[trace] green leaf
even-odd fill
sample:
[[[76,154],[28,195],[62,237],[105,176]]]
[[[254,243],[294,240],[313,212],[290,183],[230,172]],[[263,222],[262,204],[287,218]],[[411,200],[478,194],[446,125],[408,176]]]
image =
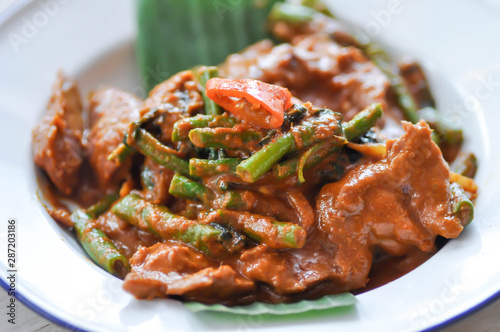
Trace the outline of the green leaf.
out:
[[[139,0],[138,19],[137,56],[144,86],[148,90],[177,72],[190,68],[196,65],[216,65],[222,62],[229,54],[237,52],[262,39],[270,37],[266,26],[268,13],[273,4],[279,0]]]
[[[186,307],[193,312],[209,311],[230,313],[234,314],[255,315],[265,314],[280,315],[284,315],[301,313],[313,310],[320,310],[338,307],[353,306],[356,302],[356,298],[350,293],[343,293],[341,294],[325,296],[316,300],[305,300],[295,303],[267,304],[269,303],[256,302],[250,305],[229,307],[220,304],[208,305],[195,302],[191,302],[185,303]]]

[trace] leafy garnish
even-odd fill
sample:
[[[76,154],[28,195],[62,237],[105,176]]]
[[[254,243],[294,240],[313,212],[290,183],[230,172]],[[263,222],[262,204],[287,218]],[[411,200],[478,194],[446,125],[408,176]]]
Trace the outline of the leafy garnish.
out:
[[[196,302],[191,302],[185,303],[188,309],[194,312],[208,311],[232,313],[233,314],[256,315],[265,314],[280,315],[284,315],[301,313],[313,310],[323,310],[338,307],[342,307],[355,305],[357,299],[350,293],[343,293],[341,294],[325,296],[316,300],[305,300],[295,303],[288,303],[272,304],[257,302],[244,306],[239,306],[229,307],[219,304],[208,305]]]
[[[278,0],[219,0],[215,1],[207,0],[140,0],[138,11],[137,57],[144,87],[149,90],[156,85],[179,71],[185,70],[197,65],[216,65],[222,62],[229,54],[238,52],[255,42],[269,37],[267,26],[267,16],[272,6]]]

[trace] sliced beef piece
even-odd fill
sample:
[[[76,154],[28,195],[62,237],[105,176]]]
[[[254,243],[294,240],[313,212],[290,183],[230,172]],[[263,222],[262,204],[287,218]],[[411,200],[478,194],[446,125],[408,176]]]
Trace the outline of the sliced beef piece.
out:
[[[316,13],[313,20],[302,24],[290,24],[282,21],[280,22],[272,22],[271,29],[275,36],[281,40],[293,43],[307,36],[314,35],[321,35],[330,38],[343,45],[349,45],[360,46],[358,41],[352,37],[350,29],[348,28],[340,22],[330,17],[320,13]]]
[[[183,296],[187,299],[194,299],[205,302],[218,302],[251,291],[254,286],[252,282],[236,274],[230,266],[224,265],[220,266],[216,263],[198,251],[184,245],[172,243],[160,243],[148,248],[141,248],[130,261],[132,268],[132,272],[128,274],[124,282],[124,289],[139,299],[150,299],[154,297],[165,297],[169,295]]]
[[[63,193],[67,195],[71,194],[78,185],[80,178],[79,177],[83,160],[83,150],[81,141],[83,129],[82,115],[82,106],[77,85],[75,81],[67,78],[60,72],[53,87],[52,95],[47,107],[45,114],[33,131],[33,151],[35,164],[42,168],[47,174],[54,185]]]
[[[110,189],[115,190],[126,177],[129,172],[132,161],[130,158],[120,165],[107,159],[109,155],[123,140],[124,135],[130,123],[139,119],[139,110],[142,105],[142,101],[130,93],[114,88],[103,88],[92,93],[90,99],[90,112],[89,116],[90,126],[90,132],[88,136],[88,148],[90,164],[95,175],[102,190]]]
[[[249,279],[265,283],[273,287],[273,291],[279,294],[289,294],[301,292],[323,281],[331,281],[336,283],[336,293],[349,289],[346,285],[358,287],[364,286],[365,279],[357,283],[348,280],[340,279],[343,266],[337,266],[337,263],[334,252],[326,250],[319,241],[307,241],[303,248],[283,251],[273,250],[264,245],[260,245],[243,252],[235,267],[241,274]]]
[[[283,86],[291,90],[293,95],[303,101],[309,101],[318,107],[326,107],[343,114],[348,121],[358,112],[373,103],[382,103],[395,119],[401,119],[400,112],[392,112],[392,106],[388,100],[389,82],[385,75],[355,47],[343,47],[322,34],[305,36],[294,41],[290,44],[282,44],[274,47],[269,41],[263,41],[251,46],[240,54],[235,54],[228,57],[222,68],[222,74],[230,78],[241,78],[248,77]]]
[[[335,262],[342,261],[341,270],[346,276],[358,279],[366,279],[371,265],[353,266],[353,262],[365,261],[371,258],[371,250],[376,246],[380,247],[389,254],[398,256],[406,254],[413,248],[418,247],[421,251],[430,252],[434,250],[434,241],[437,234],[447,238],[457,237],[463,229],[458,218],[453,215],[450,202],[449,177],[449,170],[439,149],[430,138],[431,130],[423,121],[415,125],[404,123],[405,134],[399,139],[387,141],[388,154],[385,159],[371,162],[358,166],[352,170],[340,181],[325,185],[317,198],[317,210],[318,228],[335,249]]]
[[[166,144],[171,143],[173,124],[180,119],[194,115],[200,112],[204,106],[202,97],[198,90],[197,84],[194,80],[192,71],[184,71],[176,74],[167,80],[159,84],[150,92],[148,97],[145,101],[141,112],[141,116],[152,110],[157,108],[163,110],[160,116],[154,121],[154,126],[159,129],[159,137],[162,142]]]
[[[218,303],[250,292],[255,289],[255,283],[239,275],[228,265],[221,265],[220,267],[214,268],[207,268],[178,280],[173,281],[168,287],[167,293],[170,295],[181,295],[187,300],[200,300],[206,303]]]
[[[138,229],[132,226],[112,213],[113,212],[107,212],[99,217],[96,221],[97,228],[103,231],[108,237],[113,242],[123,255],[129,259],[138,250],[143,247],[148,247],[160,241],[159,238],[151,234]]]
[[[443,158],[440,149],[430,138],[431,131],[426,122],[422,121],[415,126],[404,122],[405,135],[399,140],[388,140],[387,147],[389,153],[387,159],[389,174],[393,177],[394,188],[403,194],[405,204],[413,221],[421,224],[434,235],[438,235],[448,238],[455,238],[463,231],[459,218],[452,214],[451,203],[450,184],[449,180],[450,174],[449,167]]]

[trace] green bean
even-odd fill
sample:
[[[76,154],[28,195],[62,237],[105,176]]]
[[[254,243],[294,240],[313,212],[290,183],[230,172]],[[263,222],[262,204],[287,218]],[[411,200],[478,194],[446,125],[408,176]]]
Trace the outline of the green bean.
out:
[[[120,143],[117,148],[113,150],[109,156],[106,158],[110,161],[115,161],[118,165],[122,164],[125,160],[129,158],[133,152],[134,152],[132,148],[123,143]]]
[[[413,123],[417,123],[420,119],[418,112],[418,107],[413,97],[403,81],[396,66],[392,62],[388,54],[377,44],[369,42],[364,44],[362,48],[364,52],[386,75],[389,79],[391,87],[395,93],[398,104],[403,112],[403,113],[408,120]]]
[[[134,134],[133,140],[134,148],[146,156],[150,157],[153,161],[178,173],[189,176],[189,165],[188,161],[182,159],[177,156],[173,150],[162,144],[148,132],[144,129],[138,128]]]
[[[341,114],[328,109],[319,109],[312,115],[305,118],[299,125],[292,127],[290,131],[294,137],[294,144],[289,152],[293,152],[329,138],[336,135],[341,135],[342,131],[341,122],[343,118]],[[321,131],[317,129],[321,127]]]
[[[337,135],[341,134],[341,125],[342,115],[327,109],[317,111],[315,116],[310,116],[304,119],[302,123],[292,128],[291,131],[275,139],[275,141],[268,144],[237,166],[236,172],[244,181],[253,183],[263,175],[287,154],[291,153]],[[323,130],[319,131],[317,129],[321,126]]]
[[[301,5],[306,7],[311,8],[323,14],[332,18],[334,18],[334,14],[328,9],[328,6],[326,6],[323,0],[301,0],[300,3]]]
[[[171,239],[178,240],[191,245],[195,248],[211,256],[220,256],[240,250],[241,250],[241,245],[235,246],[232,235],[219,227],[218,228],[205,224],[201,224],[196,221],[172,214],[165,206],[158,205],[150,203],[135,194],[129,194],[113,206],[112,211],[114,214],[138,228],[152,233],[164,239]]]
[[[206,96],[205,89],[206,84],[208,80],[215,77],[219,77],[219,71],[217,67],[206,67],[204,66],[199,68],[196,72],[198,80],[201,86],[200,91],[203,97],[205,105],[205,114],[210,115],[218,115],[224,113],[221,107],[209,98]]]
[[[312,153],[305,163],[303,170],[307,170],[312,168],[316,166],[325,159],[330,156],[336,153],[340,152],[342,146],[337,143],[333,143],[330,141],[325,141],[318,143],[312,147],[314,153]],[[273,175],[278,179],[282,179],[297,173],[297,171],[299,168],[299,163],[302,155],[301,155],[288,159],[278,164],[273,167]],[[313,147],[318,147],[314,149]]]
[[[117,193],[111,194],[106,195],[100,200],[86,209],[85,211],[89,216],[92,219],[96,219],[102,214],[106,212],[111,206],[119,197],[120,196]]]
[[[474,205],[468,197],[463,189],[459,184],[455,183],[451,183],[450,187],[452,199],[452,210],[453,214],[457,216],[464,227],[468,225],[473,220],[474,216]]]
[[[345,141],[333,140],[335,141],[324,141],[317,144],[310,148],[309,156],[304,157],[305,151],[302,155],[291,158],[273,167],[273,174],[277,179],[281,179],[297,173],[301,182],[306,180],[300,175],[301,171],[309,169],[317,165],[327,157],[339,151],[341,146],[345,145]],[[342,124],[344,135],[347,140],[351,141],[357,139],[369,130],[383,114],[383,110],[381,104],[372,104],[369,107],[355,115],[350,121]],[[301,158],[304,160],[303,168],[299,167]]]
[[[273,142],[265,146],[250,157],[238,165],[236,169],[236,172],[244,181],[252,183],[258,179],[272,167],[277,162],[291,150],[295,143],[291,133],[288,133],[278,138]]]
[[[269,18],[271,22],[278,22],[283,21],[289,23],[293,25],[298,24],[303,24],[308,23],[314,20],[314,16],[318,13],[316,10],[300,5],[290,3],[282,2],[277,2],[272,8],[269,14]]]
[[[191,117],[182,119],[174,123],[172,135],[172,141],[175,142],[180,141],[189,140],[189,133],[192,129],[199,128],[203,128],[207,127],[212,128],[220,127],[229,128],[234,127],[240,121],[236,118],[223,115],[200,115],[202,114]]]
[[[239,191],[233,190],[235,191],[227,191],[223,194],[219,196],[217,200],[212,202],[212,208],[222,208],[231,210],[246,211],[252,208],[255,198],[254,194],[249,191]]]
[[[172,195],[178,198],[188,199],[193,200],[199,200],[205,203],[207,202],[207,190],[204,185],[195,181],[185,177],[179,174],[175,174],[170,183],[169,192]]]
[[[437,143],[441,143],[444,142],[451,145],[460,145],[463,140],[463,133],[461,129],[451,126],[435,109],[430,107],[427,107],[420,110],[419,114],[429,125],[433,129],[438,141]]]
[[[123,278],[130,269],[128,261],[105,234],[100,230],[94,226],[94,222],[87,213],[81,210],[77,210],[71,215],[71,219],[74,223],[78,239],[84,249],[92,260],[106,271],[118,277]]]
[[[130,269],[129,262],[106,235],[95,226],[95,219],[101,214],[105,212],[116,199],[118,195],[108,195],[102,200],[87,209],[86,211],[79,209],[73,212],[70,218],[73,221],[78,240],[91,259],[102,268],[112,274],[118,277],[123,278]]]
[[[129,133],[132,133],[132,137],[138,128],[147,123],[155,119],[162,110],[158,108],[154,108],[148,112],[141,118],[138,120],[133,122],[129,124],[128,132],[124,134],[123,142],[119,144],[117,148],[115,148],[107,158],[108,160],[113,161],[120,165],[127,159],[131,156],[134,151],[133,145],[133,141],[129,140]]]
[[[205,177],[209,177],[222,174],[234,174],[238,165],[242,160],[238,158],[225,158],[214,160],[210,160],[194,158],[189,159],[189,167],[190,175],[202,178]]]
[[[254,214],[247,212],[243,212],[231,211],[223,209],[219,209],[208,214],[205,219],[217,223],[231,226],[236,230],[244,233],[253,240],[265,244],[271,248],[276,249],[301,248],[305,245],[306,234],[305,230],[301,227],[295,224],[287,222],[279,222],[272,218]]]
[[[201,201],[205,206],[217,209],[221,208],[225,208],[233,210],[247,210],[251,208],[253,204],[254,198],[253,194],[248,191],[227,191],[222,194],[215,194],[201,183],[192,180],[177,174],[172,179],[169,189],[169,193],[175,197],[180,198]]]
[[[200,128],[194,129],[189,132],[189,139],[195,146],[205,148],[214,148],[238,150],[242,149],[246,150],[250,147],[256,145],[264,138],[264,134],[260,131],[250,130],[242,130],[242,128],[236,126],[232,128]]]
[[[461,143],[463,139],[463,135],[461,130],[449,126],[444,119],[440,117],[438,112],[432,108],[427,108],[420,111],[416,101],[404,82],[401,76],[398,68],[394,65],[389,56],[380,46],[374,43],[366,43],[362,48],[366,55],[388,76],[393,92],[395,93],[398,104],[406,118],[411,122],[415,124],[422,118],[435,130],[440,142],[445,142],[452,145],[457,145]]]
[[[377,120],[381,118],[383,114],[383,109],[381,104],[373,104],[368,107],[355,115],[351,120],[342,124],[342,126],[345,138],[349,141],[353,141],[360,137],[367,132],[370,128],[374,126]]]
[[[145,189],[150,190],[154,190],[155,184],[156,179],[155,178],[156,174],[146,165],[145,164],[141,173],[141,183]]]
[[[478,168],[476,156],[472,153],[463,153],[458,156],[456,160],[452,163],[451,168],[452,171],[459,174],[470,178],[474,178]]]

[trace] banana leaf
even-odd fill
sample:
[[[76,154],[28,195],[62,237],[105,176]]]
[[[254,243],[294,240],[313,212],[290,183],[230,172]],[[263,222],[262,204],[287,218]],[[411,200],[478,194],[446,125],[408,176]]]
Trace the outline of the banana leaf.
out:
[[[185,304],[190,311],[194,312],[209,311],[224,312],[233,314],[256,315],[266,314],[279,315],[285,315],[301,313],[313,310],[321,310],[339,307],[353,306],[356,302],[356,298],[351,293],[343,293],[341,294],[325,296],[316,300],[305,300],[295,303],[290,303],[272,304],[257,302],[244,306],[240,306],[228,307],[220,304],[208,305],[196,302],[189,302]]]
[[[138,0],[138,34],[136,44],[136,53],[144,87],[148,90],[178,72],[199,65],[216,65],[222,62],[229,54],[238,52],[250,45],[262,39],[270,37],[266,24],[268,13],[272,5],[279,0]]]

